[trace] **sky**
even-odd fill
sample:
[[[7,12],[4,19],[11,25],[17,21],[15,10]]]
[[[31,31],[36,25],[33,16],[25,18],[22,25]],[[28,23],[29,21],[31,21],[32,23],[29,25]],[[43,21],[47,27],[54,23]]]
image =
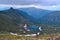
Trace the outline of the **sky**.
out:
[[[19,5],[24,4],[22,5],[31,4],[35,4],[46,5],[56,5],[60,4],[60,0],[0,0],[0,4],[18,4]]]
[[[60,9],[60,0],[0,0],[0,4],[8,5],[13,5],[11,6],[16,5],[20,6],[18,5],[22,6],[23,5],[27,5],[23,7],[25,7],[30,5],[31,7],[33,4],[33,7],[46,9],[53,10],[60,10],[59,7]],[[0,6],[1,6],[2,5],[0,5]]]

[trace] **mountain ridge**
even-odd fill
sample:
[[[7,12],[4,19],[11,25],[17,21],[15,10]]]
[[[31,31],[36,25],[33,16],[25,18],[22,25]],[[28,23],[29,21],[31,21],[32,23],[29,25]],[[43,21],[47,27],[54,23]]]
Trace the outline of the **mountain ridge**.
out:
[[[36,8],[32,7],[28,8],[21,8],[17,10],[21,10],[28,13],[29,15],[35,17],[37,19],[41,18],[42,17],[50,12],[52,12],[52,11],[41,9]]]

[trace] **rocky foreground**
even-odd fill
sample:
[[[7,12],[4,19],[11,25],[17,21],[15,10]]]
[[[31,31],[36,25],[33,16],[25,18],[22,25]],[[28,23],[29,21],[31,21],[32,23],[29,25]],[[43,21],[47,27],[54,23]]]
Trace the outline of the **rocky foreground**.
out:
[[[7,34],[0,34],[0,40],[60,40],[60,34],[47,34],[49,35],[46,34],[38,36],[18,36]]]

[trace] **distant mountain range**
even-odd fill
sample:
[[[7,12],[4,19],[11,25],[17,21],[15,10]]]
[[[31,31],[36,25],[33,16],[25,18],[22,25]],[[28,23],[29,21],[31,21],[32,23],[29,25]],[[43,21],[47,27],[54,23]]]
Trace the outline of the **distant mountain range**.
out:
[[[22,8],[18,9],[21,10],[25,12],[34,17],[37,19],[38,19],[51,12],[52,12],[52,11],[41,9],[36,8],[32,7],[28,8]]]
[[[41,24],[45,24],[54,25],[60,25],[59,21],[60,23],[60,18],[59,14],[60,16],[60,11],[52,11],[40,9],[35,8],[31,7],[32,8],[22,8],[18,9],[21,10],[27,13],[31,16],[37,19],[37,21],[34,21]],[[32,20],[34,20],[33,18]]]

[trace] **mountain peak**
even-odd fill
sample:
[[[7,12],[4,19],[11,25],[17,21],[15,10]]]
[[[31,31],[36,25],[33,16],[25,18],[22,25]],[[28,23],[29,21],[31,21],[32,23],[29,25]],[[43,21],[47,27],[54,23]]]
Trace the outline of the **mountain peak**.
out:
[[[9,9],[14,9],[12,7]]]
[[[15,10],[15,9],[11,7],[9,10]]]

